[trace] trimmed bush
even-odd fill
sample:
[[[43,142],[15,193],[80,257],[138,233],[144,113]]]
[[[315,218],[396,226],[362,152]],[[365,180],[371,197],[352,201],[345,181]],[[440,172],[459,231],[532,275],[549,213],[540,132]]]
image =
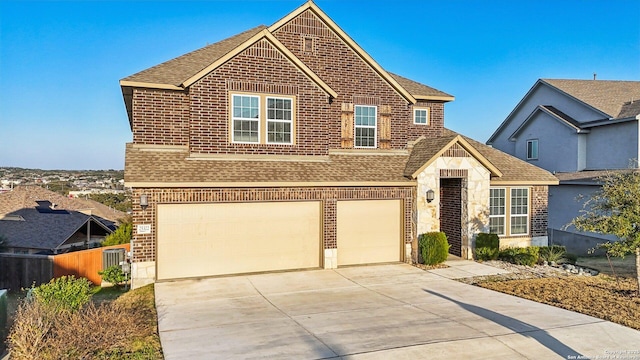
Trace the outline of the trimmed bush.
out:
[[[566,250],[565,246],[555,245],[550,246],[544,246],[539,248],[539,259],[542,263],[544,261],[551,262],[559,262],[565,258]]]
[[[418,240],[419,248],[424,264],[429,265],[435,265],[446,261],[450,245],[449,244],[446,235],[442,232],[430,232],[428,233],[420,234]]]
[[[48,283],[32,288],[31,292],[35,300],[51,310],[55,312],[68,311],[75,312],[90,301],[92,284],[85,278],[76,278],[73,276],[61,276],[63,277],[53,279]]]
[[[477,236],[476,241],[475,256],[476,260],[484,261],[491,260],[497,260],[499,253],[499,238],[497,234],[479,233]]]
[[[538,260],[539,256],[539,247],[533,246],[527,247],[512,247],[503,249],[499,253],[498,259],[515,264],[520,265],[532,266],[536,264]]]
[[[122,270],[121,266],[117,265],[112,265],[106,269],[97,273],[102,277],[102,280],[110,283],[114,285],[119,286],[127,280],[126,276]]]

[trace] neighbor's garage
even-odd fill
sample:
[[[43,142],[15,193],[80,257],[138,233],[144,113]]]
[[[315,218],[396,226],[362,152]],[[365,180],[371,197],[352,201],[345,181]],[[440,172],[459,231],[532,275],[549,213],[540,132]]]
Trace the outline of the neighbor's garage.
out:
[[[402,200],[364,200],[360,201],[337,201],[337,241],[338,265],[350,265],[401,261],[402,241]]]
[[[197,204],[159,204],[157,208],[157,280],[291,269],[314,268],[320,267],[321,251],[321,202],[311,202],[272,202]]]

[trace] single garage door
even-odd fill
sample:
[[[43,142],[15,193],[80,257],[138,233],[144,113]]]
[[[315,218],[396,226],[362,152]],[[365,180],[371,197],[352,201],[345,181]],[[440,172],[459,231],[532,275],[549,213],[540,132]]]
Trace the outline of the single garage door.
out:
[[[338,265],[349,265],[401,261],[402,215],[401,200],[368,200],[364,201],[337,201],[337,235]]]
[[[202,204],[158,204],[157,215],[157,276],[158,280],[278,270],[310,268],[319,267],[320,261],[321,208],[319,202],[262,202],[264,203]]]

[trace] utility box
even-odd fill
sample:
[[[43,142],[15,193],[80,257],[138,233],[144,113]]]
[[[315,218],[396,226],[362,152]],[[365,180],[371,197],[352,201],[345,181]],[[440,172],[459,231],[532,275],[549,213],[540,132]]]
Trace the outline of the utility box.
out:
[[[102,265],[103,263],[102,269],[104,270],[112,266],[121,266],[122,263],[125,262],[126,254],[126,248],[115,248],[113,249],[107,249],[103,251],[103,260]]]

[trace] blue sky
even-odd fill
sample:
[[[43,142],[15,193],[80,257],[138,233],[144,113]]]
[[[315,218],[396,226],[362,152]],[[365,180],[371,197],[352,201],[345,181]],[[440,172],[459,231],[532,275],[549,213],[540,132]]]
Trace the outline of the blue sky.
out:
[[[100,1],[46,2],[0,0],[0,165],[48,169],[123,169],[124,149],[131,136],[118,81],[126,76],[261,24],[270,25],[301,5],[304,1]],[[592,79],[594,71],[601,80],[640,80],[640,0],[539,0],[497,1],[457,0],[379,1],[317,0],[316,4],[327,14],[384,68],[454,95],[457,99],[445,106],[445,126],[484,143],[538,78]]]

